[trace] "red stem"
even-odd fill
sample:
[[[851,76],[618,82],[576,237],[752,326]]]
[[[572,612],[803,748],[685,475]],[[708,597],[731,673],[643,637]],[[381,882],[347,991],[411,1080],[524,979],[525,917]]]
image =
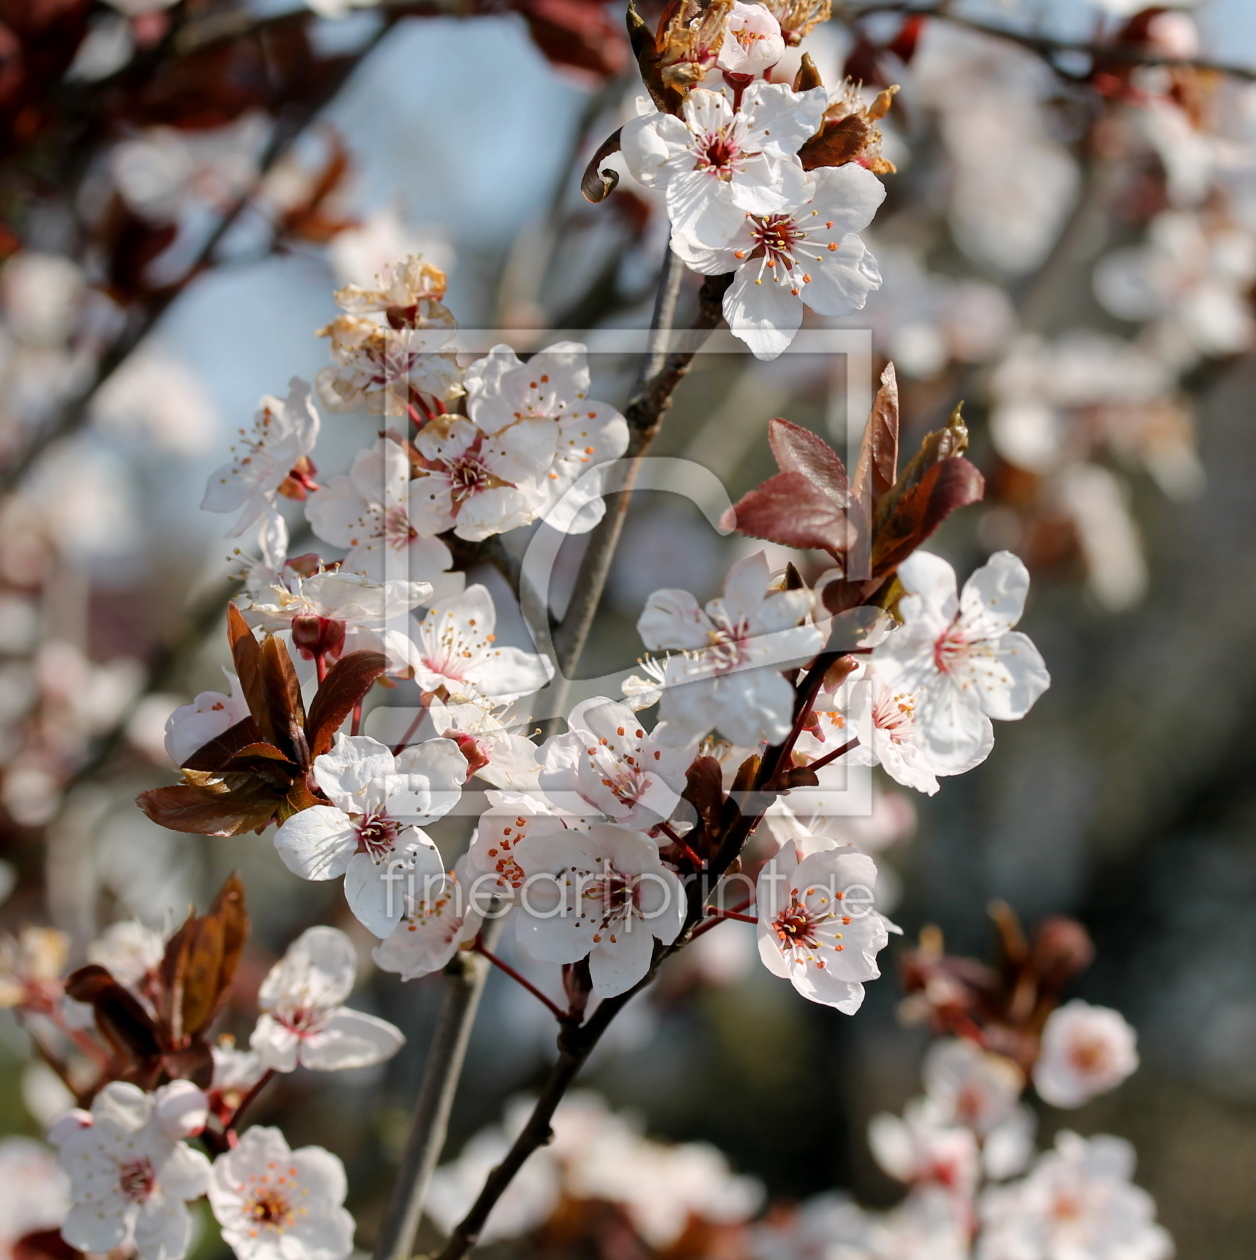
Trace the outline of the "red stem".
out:
[[[326,677],[327,669],[325,657],[324,653],[315,653],[314,658],[315,663],[317,680],[320,686],[321,686]]]
[[[516,970],[486,947],[477,939],[472,948],[484,957],[492,964],[518,983],[544,1004],[560,1022],[567,1022],[568,1014]]]
[[[669,840],[672,844],[679,848],[697,870],[704,869],[705,861],[665,822],[660,822],[657,826],[657,830],[661,831]]]
[[[807,763],[805,768],[816,771],[824,767],[858,746],[859,740],[855,737],[836,749],[816,760]]]
[[[359,736],[362,719],[363,701],[359,700],[353,710],[351,728],[351,736]]]
[[[269,1083],[276,1074],[275,1069],[268,1069],[263,1075],[246,1094],[233,1113],[229,1122],[224,1125],[225,1132],[230,1133],[238,1124],[242,1115],[246,1109]]]
[[[723,921],[725,913],[716,907],[707,907],[708,917],[706,921],[698,925],[691,934],[690,939],[695,939],[713,928]],[[727,913],[737,913],[747,908],[753,902],[753,897],[746,897]]]

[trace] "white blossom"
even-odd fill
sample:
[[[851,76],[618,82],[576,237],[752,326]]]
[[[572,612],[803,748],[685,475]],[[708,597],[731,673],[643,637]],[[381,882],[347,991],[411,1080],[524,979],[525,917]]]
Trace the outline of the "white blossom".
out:
[[[456,328],[451,314],[440,304],[423,303],[423,314],[415,327],[391,328],[369,317],[343,314],[318,331],[330,340],[330,356],[335,366],[322,369],[314,379],[321,401],[332,412],[346,412],[364,408],[371,415],[407,416],[412,390],[449,402],[462,394],[461,375],[453,353],[444,349]]]
[[[140,984],[146,976],[160,965],[165,953],[165,940],[160,932],[136,920],[124,920],[111,925],[87,947],[86,955],[89,962],[105,967],[120,984],[134,987]]]
[[[48,1137],[58,1149],[61,1164],[70,1179],[72,1205],[61,1230],[67,1242],[85,1252],[103,1253],[133,1243],[142,1260],[180,1260],[186,1254],[191,1234],[191,1219],[185,1203],[205,1194],[210,1172],[208,1159],[179,1139],[203,1127],[207,1113],[205,1096],[187,1081],[176,1081],[148,1095],[130,1083],[108,1082],[95,1098],[90,1112],[74,1111],[56,1123]]]
[[[527,877],[516,856],[516,846],[529,835],[552,835],[566,830],[565,820],[548,812],[534,800],[526,797],[515,797],[502,801],[499,794],[491,794],[492,804],[480,816],[467,855],[470,870],[494,878],[498,892],[511,896],[523,885]]]
[[[237,675],[225,670],[230,686],[230,694],[212,691],[200,692],[191,704],[180,706],[171,713],[165,724],[165,748],[173,762],[180,766],[189,760],[195,752],[250,715]]]
[[[629,121],[622,129],[622,152],[630,172],[643,186],[664,191],[674,239],[714,249],[729,243],[748,214],[771,215],[792,209],[807,199],[808,178],[796,156],[799,147],[817,131],[827,103],[827,91],[817,87],[799,95],[783,85],[757,82],[747,87],[738,112],[725,94],[698,87],[685,96],[682,117],[652,111]]]
[[[280,1129],[255,1126],[245,1132],[235,1147],[216,1157],[208,1187],[209,1203],[222,1230],[223,1239],[241,1260],[343,1260],[352,1252],[355,1223],[343,1206],[348,1186],[341,1161],[323,1148],[311,1146],[291,1150]]]
[[[7,1136],[0,1140],[0,1255],[11,1256],[14,1243],[28,1234],[57,1228],[61,1225],[70,1206],[70,1184],[52,1152],[40,1142],[24,1136]]]
[[[534,958],[567,964],[588,957],[593,992],[601,998],[626,992],[645,977],[651,963],[655,938],[667,946],[677,938],[687,910],[684,889],[675,873],[661,864],[657,845],[641,832],[595,822],[588,832],[570,831],[528,834],[514,846],[514,858],[527,876],[521,892],[521,913],[516,920],[519,941]]]
[[[421,826],[443,816],[458,802],[467,762],[453,740],[433,739],[395,755],[385,746],[368,737],[337,735],[332,751],[315,758],[313,776],[332,804],[311,806],[287,819],[276,832],[275,845],[287,868],[303,878],[316,881],[345,877],[345,898],[356,917],[379,938],[388,937],[403,915],[405,882],[443,874],[443,866],[434,845]]]
[[[374,289],[348,283],[335,292],[335,300],[342,310],[357,315],[391,312],[408,320],[416,318],[420,310],[427,312],[431,303],[437,303],[443,298],[447,285],[445,272],[419,255],[411,255],[401,262],[387,266],[377,275]],[[399,230],[395,222],[395,209],[373,217],[372,226],[385,224],[393,231]]]
[[[584,473],[625,453],[628,443],[627,422],[613,407],[589,398],[590,380],[586,347],[578,343],[561,341],[538,352],[522,364],[508,346],[498,345],[466,371],[467,413],[481,432],[502,437],[513,427],[544,419],[553,423],[557,430],[552,459],[534,474],[530,484],[519,486],[529,501],[531,513],[567,533],[587,533],[605,513],[601,476],[583,481],[578,499],[567,499],[561,519],[552,510]]]
[[[702,607],[688,591],[660,590],[649,598],[636,628],[648,648],[677,650],[687,655],[670,657],[659,713],[666,725],[659,738],[666,743],[685,746],[715,728],[736,744],[750,746],[781,741],[790,730],[795,691],[779,670],[807,659],[824,645],[824,632],[809,621],[814,599],[810,590],[772,591],[766,553],[758,552],[735,563],[729,571],[722,596]]]
[[[1105,1134],[1087,1139],[1066,1131],[1057,1136],[1055,1149],[1042,1155],[1029,1175],[1021,1181],[985,1190],[980,1203],[982,1227],[976,1250],[977,1260],[1116,1260],[1169,1260],[1175,1250],[1166,1230],[1155,1223],[1155,1207],[1150,1195],[1130,1182],[1134,1166],[1134,1151],[1128,1142]]]
[[[467,776],[479,778],[497,788],[520,792],[536,791],[540,785],[536,745],[515,727],[504,722],[505,706],[495,705],[484,697],[456,695],[445,701],[433,696],[428,703],[427,714],[428,721],[423,730],[456,742],[467,760]]]
[[[624,826],[647,828],[672,816],[685,785],[685,773],[695,754],[695,742],[678,748],[662,741],[662,725],[647,733],[629,706],[600,696],[579,703],[568,716],[568,731],[546,741],[537,754],[542,762],[539,784],[556,807],[569,814],[599,816]]]
[[[369,1066],[392,1057],[405,1041],[395,1026],[377,1017],[343,1006],[355,985],[357,960],[352,944],[346,934],[332,927],[315,926],[302,933],[268,974],[259,991],[258,1001],[261,1012],[249,1043],[263,1067],[287,1073],[299,1066],[326,1071]]]
[[[1021,1069],[1011,1059],[986,1051],[967,1039],[951,1038],[934,1042],[924,1060],[923,1079],[930,1106],[946,1123],[965,1126],[984,1138],[1010,1119],[1016,1110],[1025,1082]]]
[[[979,1170],[979,1150],[976,1138],[971,1130],[960,1126],[941,1123],[939,1117],[917,1099],[907,1105],[902,1118],[884,1112],[873,1116],[868,1127],[869,1146],[878,1163],[887,1174],[904,1183],[933,1182],[964,1196],[970,1196],[976,1188]]]
[[[290,474],[313,449],[319,432],[319,416],[313,404],[310,386],[298,378],[292,378],[286,401],[270,396],[263,397],[251,435],[241,428],[238,442],[232,448],[232,460],[210,474],[201,508],[212,512],[240,514],[225,537],[235,538],[275,512],[275,500],[279,490]]]
[[[440,970],[451,960],[458,949],[478,935],[492,889],[478,886],[468,860],[464,856],[452,872],[424,881],[422,888],[407,896],[405,914],[389,937],[374,949],[373,958],[381,970],[399,974],[402,980],[411,980]]]
[[[734,0],[717,60],[720,69],[731,74],[755,76],[762,74],[780,61],[786,49],[779,22],[764,5]]]
[[[889,942],[886,922],[870,908],[878,871],[872,859],[850,848],[828,849],[798,860],[792,845],[785,845],[777,856],[765,865],[756,884],[759,952],[762,960],[772,974],[788,979],[803,996],[852,1015],[863,1002],[863,982],[880,976],[875,956]]]
[[[484,697],[501,704],[542,688],[553,674],[552,666],[544,656],[511,647],[499,647],[495,645],[496,610],[489,589],[476,583],[456,597],[431,608],[414,629],[414,677],[424,692],[446,688],[451,694]]]
[[[899,578],[907,592],[898,603],[903,625],[873,651],[874,670],[893,690],[918,693],[915,721],[930,758],[950,768],[971,764],[988,737],[985,719],[1012,720],[1023,717],[1049,685],[1049,677],[1038,650],[1026,636],[1011,629],[1021,617],[1030,579],[1023,563],[1010,552],[998,552],[969,578],[959,596],[952,567],[938,556],[918,550],[898,567]]]
[[[1135,1032],[1119,1012],[1075,999],[1058,1008],[1048,1018],[1042,1034],[1040,1054],[1033,1073],[1035,1088],[1044,1101],[1058,1107],[1079,1107],[1097,1095],[1115,1088],[1136,1070],[1139,1062]]]
[[[447,545],[436,537],[420,535],[411,520],[408,495],[418,492],[424,481],[410,481],[410,460],[404,448],[390,437],[381,437],[374,446],[358,452],[349,474],[330,477],[306,502],[306,515],[317,537],[348,550],[340,568],[363,575],[375,583],[402,577],[432,586],[431,598],[446,598],[463,590],[464,575],[448,572],[453,560]]]
[[[823,167],[811,173],[805,193],[799,200],[769,215],[747,214],[725,246],[707,249],[679,232],[673,235],[673,247],[691,269],[709,275],[735,273],[723,300],[723,312],[732,333],[746,343],[758,359],[775,359],[789,346],[801,324],[804,305],[824,316],[837,317],[863,309],[869,292],[880,287],[881,277],[876,261],[857,234],[868,226],[886,194],[883,184],[869,171],[855,162],[836,167]]]

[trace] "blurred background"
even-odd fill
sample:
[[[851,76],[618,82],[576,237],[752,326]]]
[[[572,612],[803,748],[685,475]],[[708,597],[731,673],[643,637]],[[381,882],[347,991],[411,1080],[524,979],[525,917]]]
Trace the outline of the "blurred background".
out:
[[[990,760],[932,797],[898,801],[881,856],[907,942],[932,922],[955,953],[990,953],[989,901],[1006,900],[1028,926],[1057,912],[1081,918],[1099,951],[1076,993],[1122,1011],[1139,1030],[1142,1071],[1067,1121],[1134,1140],[1140,1172],[1185,1260],[1239,1260],[1256,1252],[1256,784],[1256,357],[1256,7],[1241,0],[1141,11],[1137,3],[973,2],[927,13],[842,6],[807,42],[827,84],[902,85],[883,130],[888,200],[867,236],[885,282],[847,327],[872,329],[877,363],[896,361],[911,436],[937,426],[962,398],[988,500],[951,521],[935,543],[964,574],[1002,546],[1020,553],[1036,578],[1025,628],[1043,651],[1054,685],[1022,725],[1002,725]],[[107,923],[131,917],[163,929],[241,870],[255,930],[230,1027],[245,1038],[260,977],[298,930],[325,921],[360,935],[334,887],[294,881],[266,837],[216,841],[163,831],[134,809],[134,793],[171,780],[162,734],[171,709],[221,682],[223,605],[240,566],[218,518],[196,511],[206,477],[264,395],[323,368],[332,290],[415,250],[450,272],[449,304],[464,328],[512,328],[521,347],[553,330],[646,326],[667,231],[659,202],[627,178],[601,207],[580,201],[578,177],[599,142],[631,112],[638,88],[616,6],[564,0],[375,6],[9,0],[0,3],[0,842],[4,929],[44,923],[65,932],[73,963]],[[856,1019],[802,1001],[757,965],[751,929],[725,924],[630,1009],[589,1070],[589,1083],[661,1139],[710,1141],[778,1200],[844,1187],[876,1207],[900,1195],[867,1154],[866,1120],[915,1094],[926,1033],[899,1020],[902,992],[891,964]],[[437,977],[405,985],[371,970],[363,937],[363,986],[353,1000],[402,1026],[410,1044],[386,1070],[281,1081],[252,1117],[281,1119],[292,1143],[324,1143],[347,1161],[361,1245],[368,1245],[403,1137],[441,989]],[[773,414],[844,438],[844,364],[818,356],[706,355],[680,391],[655,451],[706,463],[736,497],[772,471],[764,425]],[[737,552],[683,496],[645,493],[634,506],[582,672],[626,669],[641,651],[634,622],[651,590],[678,585],[709,599]],[[451,1155],[539,1079],[552,1049],[552,1022],[532,997],[493,975],[454,1113]],[[63,1099],[9,1013],[0,1018],[0,1130],[35,1135]],[[378,424],[360,415],[325,417],[317,462],[340,472]],[[634,364],[598,355],[596,395],[623,404]],[[466,827],[451,821],[440,842],[456,848]],[[208,1226],[200,1255],[224,1252]]]

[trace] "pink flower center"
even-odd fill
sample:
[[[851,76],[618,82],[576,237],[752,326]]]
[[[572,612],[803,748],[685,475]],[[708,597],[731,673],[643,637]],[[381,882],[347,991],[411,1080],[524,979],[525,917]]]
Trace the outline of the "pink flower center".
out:
[[[971,646],[957,620],[936,640],[934,648],[934,662],[937,669],[943,673],[949,672],[970,654]]]
[[[699,143],[697,169],[708,173],[722,180],[730,180],[742,150],[729,129],[707,133]]]
[[[395,550],[403,550],[418,536],[417,531],[411,526],[405,505],[397,505],[386,510],[383,520],[383,536],[388,546]]]
[[[355,825],[358,839],[358,851],[368,853],[376,863],[394,850],[400,825],[383,811],[372,814],[362,816]]]
[[[893,694],[886,690],[873,706],[873,722],[876,727],[886,732],[894,743],[910,743],[914,734],[914,700],[909,693]]]
[[[784,949],[802,948],[815,949],[821,944],[816,929],[820,920],[793,895],[790,904],[779,913],[773,921],[772,927]]]
[[[730,672],[749,658],[745,643],[751,633],[745,621],[733,622],[720,618],[715,620],[715,628],[707,632],[708,647],[703,651],[706,662],[718,673]]]
[[[1082,1074],[1092,1074],[1104,1071],[1109,1064],[1110,1056],[1108,1044],[1097,1038],[1077,1038],[1070,1048],[1068,1056],[1073,1066]]]
[[[156,1182],[155,1170],[147,1157],[120,1165],[119,1171],[119,1189],[124,1197],[134,1202],[143,1202],[148,1198]]]

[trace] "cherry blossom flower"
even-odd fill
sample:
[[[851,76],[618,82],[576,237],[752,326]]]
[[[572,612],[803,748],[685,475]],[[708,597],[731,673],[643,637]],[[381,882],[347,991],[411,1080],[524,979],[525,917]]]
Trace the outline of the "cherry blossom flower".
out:
[[[181,766],[199,749],[248,716],[249,710],[237,676],[224,669],[230,685],[230,694],[211,691],[199,693],[193,703],[176,708],[165,722],[165,748],[174,764]]]
[[[824,316],[841,316],[863,309],[869,292],[882,285],[878,264],[857,234],[868,226],[885,196],[884,186],[870,171],[856,163],[812,171],[805,195],[770,214],[746,214],[726,245],[707,249],[679,231],[673,235],[673,247],[691,269],[710,275],[735,273],[723,300],[723,312],[733,334],[745,342],[757,359],[773,360],[788,347],[800,327],[804,305]]]
[[[355,1223],[343,1206],[348,1189],[342,1161],[321,1147],[309,1146],[292,1151],[279,1128],[253,1126],[244,1133],[235,1147],[216,1157],[208,1187],[209,1204],[222,1230],[223,1239],[241,1260],[343,1260],[352,1252]]]
[[[432,598],[431,584],[397,578],[379,584],[360,574],[321,567],[307,576],[291,564],[285,564],[273,580],[246,591],[251,602],[241,609],[246,622],[273,633],[291,630],[294,645],[305,660],[321,655],[334,660],[345,650],[374,649],[383,651],[388,658],[390,672],[404,669],[411,651],[407,635],[387,623]]]
[[[799,860],[791,845],[787,845],[761,870],[756,889],[760,959],[774,975],[788,979],[803,996],[851,1015],[860,1008],[864,994],[863,982],[880,976],[875,956],[889,942],[886,922],[870,908],[878,871],[871,858],[850,848],[824,850]]]
[[[320,423],[308,383],[293,377],[286,400],[264,396],[251,434],[241,429],[239,442],[231,448],[232,460],[210,474],[201,510],[223,513],[239,512],[236,522],[227,533],[228,538],[240,537],[250,528],[275,513],[275,498],[294,471],[302,477],[318,436]]]
[[[1051,1013],[1043,1030],[1040,1055],[1033,1072],[1034,1086],[1043,1100],[1057,1107],[1079,1107],[1099,1094],[1115,1088],[1136,1070],[1139,1062],[1135,1032],[1119,1012],[1075,999]]]
[[[0,1140],[0,1233],[0,1255],[11,1258],[14,1244],[28,1234],[55,1229],[61,1225],[70,1206],[69,1182],[52,1152],[40,1142],[24,1136],[8,1136]]]
[[[823,646],[825,633],[809,621],[814,599],[810,590],[772,591],[766,554],[761,551],[734,563],[726,579],[723,596],[701,607],[688,591],[662,589],[650,597],[636,627],[648,649],[676,649],[687,654],[668,661],[668,686],[663,690],[659,713],[665,724],[658,739],[673,746],[686,746],[716,727],[733,743],[748,746],[781,741],[790,730],[795,692],[779,670],[808,658]]]
[[[536,517],[539,502],[534,480],[552,466],[557,448],[558,425],[545,417],[522,419],[494,433],[486,433],[464,416],[451,414],[429,423],[413,440],[424,464],[409,494],[410,523],[423,535],[434,535],[452,529],[457,536],[473,542],[524,525]]]
[[[500,794],[490,794],[493,804],[481,814],[467,854],[469,869],[496,879],[496,890],[511,897],[526,881],[527,875],[516,859],[516,846],[529,835],[555,835],[567,829],[564,820],[548,812],[534,800],[524,797],[512,797],[503,801]]]
[[[1003,1056],[986,1051],[968,1039],[951,1038],[933,1043],[925,1059],[923,1077],[929,1104],[945,1123],[965,1126],[984,1138],[1012,1117],[1024,1087],[1024,1074],[1014,1062]]]
[[[923,1183],[916,1186],[902,1203],[883,1217],[870,1221],[863,1244],[866,1249],[854,1253],[861,1260],[866,1256],[879,1260],[971,1260],[971,1210],[969,1204],[946,1188],[929,1183]]]
[[[495,643],[496,610],[489,589],[479,584],[468,587],[462,594],[431,609],[415,627],[413,660],[415,680],[425,692],[445,688],[452,695],[483,697],[504,704],[544,687],[554,671],[546,657],[511,647],[498,647]]]
[[[313,776],[332,804],[313,806],[288,818],[276,832],[275,845],[287,869],[306,879],[318,881],[344,877],[347,903],[359,921],[378,937],[388,937],[403,915],[405,882],[443,874],[443,865],[430,838],[419,828],[447,813],[458,800],[465,775],[466,760],[453,740],[434,739],[396,754],[370,737],[337,735],[332,751],[315,758]]]
[[[69,956],[69,940],[64,934],[54,929],[27,925],[16,937],[6,934],[0,937],[0,1009],[16,1007],[45,1010],[60,999],[62,991],[61,976]]]
[[[626,420],[611,406],[589,399],[590,376],[585,345],[563,341],[538,352],[524,365],[506,345],[499,345],[466,371],[467,414],[483,433],[504,436],[513,426],[537,420],[550,420],[558,429],[552,462],[538,471],[526,492],[534,514],[546,519],[553,527],[569,533],[587,533],[605,514],[601,477],[593,477],[582,483],[579,497],[565,500],[561,519],[552,511],[581,475],[600,464],[621,457],[628,447],[628,430]]]
[[[770,11],[761,4],[734,0],[717,61],[718,68],[732,75],[758,76],[779,62],[785,51],[785,42],[782,36],[780,24]]]
[[[652,111],[629,121],[622,129],[622,152],[630,172],[644,187],[664,190],[674,238],[714,249],[727,244],[741,227],[746,214],[771,215],[790,210],[807,199],[808,179],[795,153],[818,129],[827,102],[827,91],[817,87],[799,95],[783,85],[755,82],[746,89],[738,112],[725,94],[698,87],[685,96],[682,117]]]
[[[84,1252],[102,1253],[133,1243],[142,1260],[182,1260],[191,1238],[191,1219],[185,1203],[205,1193],[211,1168],[206,1157],[179,1139],[203,1127],[207,1113],[205,1096],[188,1081],[176,1081],[148,1095],[129,1082],[108,1082],[95,1098],[90,1112],[74,1111],[56,1123],[49,1134],[49,1141],[58,1148],[60,1163],[70,1179],[72,1205],[61,1230],[66,1241]]]
[[[457,742],[467,761],[467,778],[477,777],[497,788],[521,792],[529,792],[539,790],[539,769],[536,744],[500,718],[506,711],[505,706],[495,706],[483,697],[466,697],[450,696],[446,702],[434,696],[429,702],[427,712],[428,721],[422,730]]]
[[[411,521],[409,495],[420,492],[424,480],[410,481],[410,460],[402,444],[385,436],[372,447],[359,452],[348,475],[335,475],[308,499],[305,513],[317,537],[349,551],[341,562],[342,570],[363,575],[375,583],[391,578],[407,578],[432,586],[431,598],[446,598],[463,590],[464,575],[447,571],[452,563],[451,551],[439,538],[421,536]]]
[[[425,881],[422,890],[407,896],[405,914],[389,937],[374,949],[372,956],[381,970],[396,973],[405,981],[428,975],[443,968],[463,944],[475,939],[480,931],[489,897],[479,897],[474,872],[465,856],[443,879],[434,878]]]
[[[907,1105],[903,1117],[880,1113],[872,1117],[868,1130],[869,1146],[878,1163],[887,1174],[904,1183],[933,1182],[966,1197],[971,1196],[977,1185],[979,1170],[979,1150],[976,1138],[971,1130],[960,1126],[941,1123],[939,1117],[917,1099]]]
[[[262,1079],[267,1069],[255,1051],[238,1049],[232,1036],[225,1034],[211,1048],[213,1063],[213,1075],[207,1095],[211,1112],[225,1122],[234,1115],[251,1090]]]
[[[371,415],[405,416],[409,413],[411,390],[448,402],[462,395],[461,374],[452,351],[442,350],[454,333],[454,319],[443,306],[424,304],[429,313],[411,327],[392,328],[363,316],[344,314],[319,330],[319,335],[330,338],[330,353],[334,366],[321,370],[314,380],[321,400],[330,411],[346,412],[364,408]]]
[[[765,817],[769,829],[779,844],[792,843],[801,858],[822,850],[845,846],[851,846],[869,854],[888,848],[913,834],[916,827],[916,813],[909,800],[902,793],[883,791],[874,784],[870,811],[867,815],[846,814],[834,794],[822,787],[792,789],[787,797],[780,797],[768,807]]]
[[[315,926],[302,933],[268,974],[257,994],[261,1012],[249,1043],[263,1067],[289,1073],[298,1066],[327,1071],[369,1066],[392,1057],[404,1043],[404,1037],[393,1025],[377,1017],[344,1007],[356,980],[357,958],[350,939],[333,927]]]
[[[361,315],[377,313],[389,315],[398,323],[409,324],[420,318],[430,318],[434,313],[433,305],[444,297],[447,281],[444,271],[423,259],[422,255],[411,255],[401,262],[387,267],[377,276],[375,288],[371,289],[350,283],[337,290],[334,295],[337,305],[350,314]]]
[[[1168,1233],[1155,1222],[1155,1207],[1150,1195],[1130,1182],[1134,1166],[1134,1150],[1124,1139],[1103,1135],[1087,1139],[1066,1131],[1057,1136],[1055,1149],[1042,1155],[1029,1175],[1018,1182],[985,1190],[980,1205],[983,1226],[977,1245],[976,1260],[1053,1260],[1057,1257],[1074,1256],[1095,1260],[1169,1260],[1175,1251]]]
[[[87,947],[86,955],[89,962],[106,967],[119,983],[132,987],[137,986],[160,965],[165,953],[165,940],[160,932],[136,920],[124,920],[111,925]]]
[[[538,755],[542,763],[540,785],[557,809],[575,815],[601,816],[622,826],[647,828],[672,816],[685,785],[685,773],[694,756],[696,741],[678,748],[661,741],[662,724],[647,734],[629,706],[598,696],[578,704],[567,717],[568,731],[544,742]]]
[[[914,715],[921,741],[934,762],[951,768],[971,764],[988,737],[984,717],[1012,721],[1023,717],[1049,685],[1049,676],[1038,650],[1024,634],[1011,630],[1022,614],[1029,581],[1024,564],[1010,552],[999,552],[969,578],[959,596],[952,567],[938,556],[918,550],[899,567],[899,578],[908,593],[898,603],[904,625],[873,651],[874,669],[895,692],[916,692],[918,697]]]
[[[657,845],[640,832],[596,822],[588,832],[571,831],[528,834],[514,846],[514,859],[528,877],[520,891],[522,913],[516,920],[519,941],[534,958],[567,964],[588,957],[594,995],[608,997],[631,990],[649,971],[655,938],[665,945],[675,941],[685,918],[686,904],[683,886],[675,873],[661,864]]]

